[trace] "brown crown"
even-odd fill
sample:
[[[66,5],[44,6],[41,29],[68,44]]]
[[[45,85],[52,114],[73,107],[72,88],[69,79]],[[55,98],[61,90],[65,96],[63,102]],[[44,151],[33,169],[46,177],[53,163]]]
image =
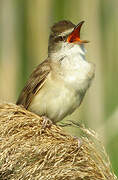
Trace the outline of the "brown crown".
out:
[[[52,32],[56,34],[62,33],[63,32],[67,30],[75,27],[75,26],[71,21],[63,20],[64,21],[59,21],[59,22],[54,24],[51,29]]]

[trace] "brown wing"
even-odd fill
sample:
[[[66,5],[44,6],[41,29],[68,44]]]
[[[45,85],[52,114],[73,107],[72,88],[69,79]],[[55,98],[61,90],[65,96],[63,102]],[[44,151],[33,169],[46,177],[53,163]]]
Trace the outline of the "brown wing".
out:
[[[30,104],[32,100],[32,99],[36,93],[40,90],[44,83],[45,83],[47,75],[49,74],[51,68],[50,67],[49,62],[50,61],[46,60],[39,65],[37,67],[33,72],[29,78],[29,80],[27,81],[25,86],[21,92],[21,93],[16,103],[18,105],[22,105],[27,109]]]

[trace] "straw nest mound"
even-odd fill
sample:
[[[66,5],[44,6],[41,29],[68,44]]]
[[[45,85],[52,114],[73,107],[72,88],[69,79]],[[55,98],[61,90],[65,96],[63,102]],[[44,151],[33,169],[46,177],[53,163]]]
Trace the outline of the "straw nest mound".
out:
[[[12,104],[5,103],[0,105],[0,180],[65,180],[112,180],[116,179],[115,175],[111,172],[110,165],[107,155],[104,151],[103,147],[97,147],[101,144],[96,138],[94,133],[89,130],[83,128],[84,136],[77,138],[67,134],[61,127],[54,125],[48,127],[42,131],[42,125],[43,119],[33,113],[30,112],[21,107]]]

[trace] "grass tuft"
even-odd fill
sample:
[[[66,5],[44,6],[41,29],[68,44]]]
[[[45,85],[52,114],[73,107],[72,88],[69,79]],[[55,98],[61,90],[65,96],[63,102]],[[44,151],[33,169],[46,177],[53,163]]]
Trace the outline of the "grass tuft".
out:
[[[109,159],[107,155],[98,138],[94,132],[83,127],[79,128],[84,132],[84,136],[76,138],[66,133],[61,127],[54,125],[45,129],[41,134],[41,130],[43,119],[35,114],[28,111],[21,107],[14,104],[6,103],[2,103],[0,106],[0,180],[11,180],[15,179],[20,180],[31,180],[35,179],[38,180],[74,180],[113,180],[117,179],[111,170]]]

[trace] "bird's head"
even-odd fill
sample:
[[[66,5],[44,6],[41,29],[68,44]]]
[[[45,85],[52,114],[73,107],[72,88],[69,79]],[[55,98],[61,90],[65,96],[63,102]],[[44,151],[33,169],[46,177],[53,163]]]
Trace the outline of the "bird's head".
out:
[[[69,21],[64,20],[62,21],[61,21],[53,25],[51,29],[51,33],[49,39],[49,46],[48,48],[49,56],[53,53],[58,53],[61,49],[63,54],[64,50],[69,49],[76,45],[77,47],[77,45],[81,47],[83,44],[89,42],[86,40],[81,40],[80,37],[80,32],[82,25],[85,22],[83,21],[82,21],[78,24],[76,25]]]

